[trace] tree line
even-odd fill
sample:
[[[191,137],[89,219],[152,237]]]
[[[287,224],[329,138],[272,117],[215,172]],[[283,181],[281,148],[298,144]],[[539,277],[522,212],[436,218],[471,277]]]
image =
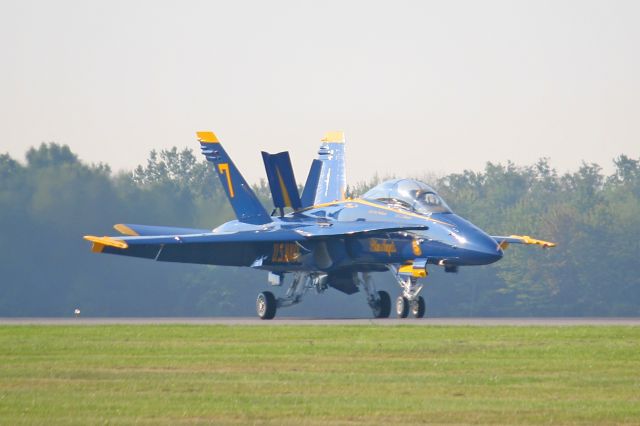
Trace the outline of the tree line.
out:
[[[266,273],[249,269],[164,263],[90,253],[89,243],[81,239],[84,234],[113,235],[113,223],[137,223],[210,229],[234,217],[223,190],[212,168],[189,149],[152,151],[146,163],[129,172],[113,173],[108,165],[83,163],[67,146],[51,143],[29,149],[23,163],[4,153],[0,161],[0,316],[69,316],[75,308],[90,316],[173,316],[254,315],[255,294],[266,287]],[[447,274],[433,266],[424,291],[429,316],[634,316],[640,313],[640,160],[621,155],[614,160],[614,171],[606,176],[599,165],[583,163],[577,171],[560,174],[544,158],[529,166],[487,163],[483,171],[466,171],[433,178],[428,182],[437,189],[454,211],[492,234],[530,235],[558,242],[556,249],[542,250],[537,247],[509,246],[502,261],[490,266],[463,268],[456,274]],[[319,296],[309,294],[302,305],[283,311],[281,315],[370,316],[363,294],[348,297],[332,289]],[[376,283],[394,295],[399,292],[391,274],[377,274]],[[349,187],[350,195],[357,196],[382,180],[377,176]],[[253,187],[267,209],[271,204],[268,186],[263,179]]]

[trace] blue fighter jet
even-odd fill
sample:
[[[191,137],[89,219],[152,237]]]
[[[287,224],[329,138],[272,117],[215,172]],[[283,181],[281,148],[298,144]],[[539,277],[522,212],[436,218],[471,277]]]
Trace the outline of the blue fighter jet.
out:
[[[213,230],[126,224],[118,224],[113,227],[124,236],[84,236],[92,245],[92,251],[151,259],[158,261],[249,267],[267,271],[270,286],[283,286],[287,274],[292,275],[287,290],[278,298],[270,290],[259,293],[256,303],[257,315],[264,320],[274,318],[277,309],[299,303],[308,290],[314,289],[320,294],[330,287],[351,295],[363,289],[375,318],[389,318],[392,300],[387,292],[376,290],[371,273],[391,271],[402,290],[395,303],[397,316],[405,319],[410,313],[419,319],[425,315],[425,300],[420,294],[430,266],[443,267],[446,272],[456,272],[460,266],[485,265],[498,261],[509,244],[533,244],[548,248],[556,244],[524,236],[491,236],[452,211],[434,189],[422,182],[411,179],[395,179],[379,184],[359,198],[345,198],[346,185],[344,155],[344,136],[342,132],[328,132],[322,140],[317,159],[313,160],[303,191],[299,194],[288,152],[262,154],[275,208],[269,215],[213,132],[197,132],[202,152],[214,168],[238,219],[224,223]]]

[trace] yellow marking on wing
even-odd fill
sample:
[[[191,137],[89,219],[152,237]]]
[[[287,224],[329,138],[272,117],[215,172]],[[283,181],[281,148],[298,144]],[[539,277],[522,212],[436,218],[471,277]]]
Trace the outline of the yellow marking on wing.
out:
[[[213,132],[209,131],[198,131],[200,132],[196,132],[198,140],[201,142],[208,143],[219,143],[219,141],[217,137]]]
[[[509,237],[512,238],[517,238],[522,240],[524,244],[531,244],[540,245],[544,248],[548,248],[555,247],[556,243],[546,241],[533,238],[529,236],[510,235]]]
[[[139,234],[135,231],[129,227],[123,224],[117,224],[113,226],[114,229],[122,234],[132,236],[139,236]]]
[[[229,165],[228,163],[219,163],[218,166],[219,173],[227,175],[226,176],[228,185],[229,193],[231,198],[234,198],[234,191],[230,174]]]
[[[341,131],[328,131],[330,132],[326,132],[324,136],[321,140],[323,142],[343,143],[345,142],[344,133]]]
[[[280,172],[278,168],[276,166],[276,172],[278,177],[279,183],[284,200],[284,203],[286,207],[292,207],[291,201],[287,189]]]
[[[125,241],[119,240],[111,237],[105,236],[101,237],[88,235],[83,237],[84,239],[93,242],[95,246],[95,244],[101,245],[103,246],[100,250],[105,246],[115,247],[121,249],[127,249],[128,245]]]

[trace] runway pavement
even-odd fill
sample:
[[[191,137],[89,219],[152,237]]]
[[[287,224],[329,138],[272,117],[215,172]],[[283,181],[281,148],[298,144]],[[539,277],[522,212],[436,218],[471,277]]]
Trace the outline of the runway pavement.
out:
[[[136,318],[132,317],[108,318],[93,317],[68,318],[56,317],[54,318],[0,318],[0,325],[65,325],[82,326],[105,325],[151,325],[164,324],[187,325],[220,325],[277,326],[298,325],[321,326],[340,325],[367,325],[390,326],[410,325],[415,326],[640,326],[640,318],[446,318],[400,319],[395,318],[383,319],[343,318],[304,318],[284,317],[268,321],[252,317],[156,317]]]

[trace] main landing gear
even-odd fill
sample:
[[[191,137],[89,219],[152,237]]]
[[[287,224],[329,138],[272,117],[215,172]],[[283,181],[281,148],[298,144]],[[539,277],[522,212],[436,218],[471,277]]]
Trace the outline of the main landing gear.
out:
[[[256,301],[256,311],[260,319],[268,320],[274,318],[278,308],[290,306],[301,302],[304,296],[309,289],[315,289],[317,293],[323,293],[328,287],[328,278],[327,274],[321,273],[308,273],[298,272],[293,274],[293,280],[286,292],[284,297],[277,299],[271,291],[260,292]],[[357,285],[363,287],[367,297],[367,301],[372,311],[374,318],[388,318],[391,311],[391,300],[389,294],[385,291],[377,291],[370,274],[362,272],[361,274],[353,273],[353,282]],[[282,285],[283,279],[282,275],[270,274],[270,282],[277,286]]]
[[[361,280],[359,277],[359,282],[364,289],[367,295],[367,301],[372,310],[374,318],[388,318],[391,311],[391,300],[389,294],[385,291],[376,291],[374,283],[370,273],[364,272],[363,271]]]
[[[291,306],[301,302],[303,297],[309,289],[315,289],[317,293],[321,293],[325,291],[327,287],[327,278],[326,274],[312,273],[293,273],[294,277],[292,282],[286,292],[284,297],[280,298],[276,298],[272,292],[267,291],[259,293],[256,302],[256,311],[259,317],[264,320],[269,320],[275,317],[277,309],[283,307]],[[274,275],[275,282],[271,281],[273,285],[281,285],[283,280],[282,275]]]
[[[256,302],[256,309],[258,316],[262,319],[272,319],[275,317],[277,306],[277,301],[273,293],[268,291],[259,293]]]
[[[417,283],[417,278],[403,274],[401,274],[396,268],[395,273],[395,277],[402,290],[402,294],[396,299],[396,313],[399,318],[407,318],[410,312],[415,318],[422,318],[425,316],[426,306],[424,298],[419,295],[424,285]]]

